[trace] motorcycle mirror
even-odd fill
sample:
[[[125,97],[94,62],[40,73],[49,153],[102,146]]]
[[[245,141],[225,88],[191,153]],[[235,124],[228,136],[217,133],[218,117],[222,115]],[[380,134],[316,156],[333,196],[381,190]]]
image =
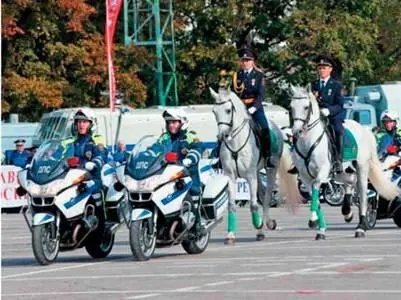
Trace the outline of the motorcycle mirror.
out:
[[[70,157],[69,159],[68,157],[67,163],[69,167],[74,168],[78,167],[79,165],[80,160],[79,159],[78,157]]]
[[[23,188],[20,186],[16,189],[16,194],[21,197],[27,194],[27,191]]]
[[[169,163],[176,163],[178,160],[178,154],[174,152],[169,152],[165,154],[165,160]]]
[[[389,145],[387,148],[387,152],[390,154],[396,154],[398,151],[399,150],[397,146],[393,145]]]

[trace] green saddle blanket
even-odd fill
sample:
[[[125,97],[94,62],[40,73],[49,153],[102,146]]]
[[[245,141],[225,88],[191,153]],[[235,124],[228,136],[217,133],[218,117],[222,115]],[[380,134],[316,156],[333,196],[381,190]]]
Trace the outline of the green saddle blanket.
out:
[[[358,151],[358,147],[357,142],[354,135],[353,134],[348,128],[345,128],[343,140],[343,154],[342,152],[343,161],[352,161],[357,159]]]

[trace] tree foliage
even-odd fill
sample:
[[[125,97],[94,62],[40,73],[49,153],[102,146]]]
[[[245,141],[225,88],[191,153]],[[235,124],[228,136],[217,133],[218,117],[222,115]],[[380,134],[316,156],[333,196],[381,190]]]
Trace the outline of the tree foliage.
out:
[[[208,87],[217,84],[219,69],[238,69],[237,47],[243,43],[250,32],[256,33],[257,37],[255,47],[258,53],[258,65],[265,70],[268,80],[268,93],[278,104],[285,104],[282,82],[304,84],[317,76],[312,60],[320,53],[328,53],[338,58],[343,64],[342,80],[346,85],[350,77],[357,77],[359,84],[368,84],[401,79],[401,7],[398,0],[191,0],[174,0],[177,59],[178,88],[180,103],[206,103],[210,101]],[[4,0],[2,4],[2,67],[3,84],[2,113],[13,112],[20,113],[30,120],[37,120],[43,112],[54,108],[87,105],[94,107],[106,107],[109,99],[100,94],[108,89],[104,39],[105,1],[63,0],[36,1],[32,0]],[[150,65],[155,61],[149,49],[123,46],[122,14],[117,28],[114,58],[118,88],[127,95],[132,106],[146,106],[153,83]]]
[[[36,120],[46,111],[53,108],[89,105],[93,107],[107,107],[109,98],[101,95],[101,91],[108,90],[107,62],[105,58],[104,45],[104,32],[105,4],[94,1],[74,0],[54,0],[44,1],[22,0],[14,0],[2,2],[2,32],[3,36],[2,47],[2,64],[3,88],[2,113],[9,112],[17,112],[26,116],[28,120]],[[114,58],[118,88],[128,96],[133,106],[143,106],[147,98],[146,86],[138,76],[138,72],[150,58],[146,51],[132,46],[128,48],[116,42]]]

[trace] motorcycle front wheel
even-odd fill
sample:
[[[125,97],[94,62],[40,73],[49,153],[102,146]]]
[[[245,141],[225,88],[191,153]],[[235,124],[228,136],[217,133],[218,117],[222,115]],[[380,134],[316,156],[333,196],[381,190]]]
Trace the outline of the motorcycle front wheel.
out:
[[[150,259],[153,254],[155,250],[156,244],[156,231],[152,234],[149,233],[149,219],[142,219],[144,220],[135,221],[131,223],[130,230],[130,245],[132,253],[135,259],[139,261],[146,261]]]
[[[57,237],[55,238],[52,237],[52,232],[54,223],[48,223],[32,227],[32,246],[34,255],[38,263],[42,265],[48,265],[54,262],[58,255],[60,247],[59,239]]]

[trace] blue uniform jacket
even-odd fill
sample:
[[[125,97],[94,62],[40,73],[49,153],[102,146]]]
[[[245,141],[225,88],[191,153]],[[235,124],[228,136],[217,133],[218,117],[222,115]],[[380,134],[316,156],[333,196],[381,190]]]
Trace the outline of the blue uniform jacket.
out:
[[[203,150],[203,146],[196,137],[194,132],[190,131],[180,131],[180,133],[174,136],[167,132],[166,132],[159,138],[159,142],[163,144],[173,142],[173,147],[172,151],[178,154],[180,160],[187,158],[191,159],[193,165],[198,164],[202,154]]]
[[[117,151],[113,154],[113,158],[115,162],[123,163],[127,161],[129,156],[129,153],[126,151],[122,151],[124,152],[117,150],[119,151]]]
[[[23,168],[28,164],[32,155],[31,154],[31,153],[26,150],[25,150],[22,152],[18,152],[17,150],[13,150],[9,155],[9,156],[6,161],[7,161],[7,164],[12,165],[14,165]]]
[[[344,120],[346,111],[343,107],[344,103],[344,99],[341,93],[342,89],[342,84],[331,77],[327,82],[324,88],[320,91],[320,80],[313,82],[312,87],[312,92],[318,94],[317,98],[319,103],[320,108],[327,108],[330,112],[329,119],[339,119]]]
[[[244,89],[242,92],[238,91],[234,88],[234,92],[236,92],[239,97],[243,100],[247,108],[254,106],[258,109],[263,108],[262,102],[264,101],[265,93],[266,93],[264,79],[264,74],[254,69],[253,69],[248,76],[244,70],[240,70],[237,74],[237,80],[233,84],[239,88],[240,88],[243,83]],[[252,102],[246,103],[244,99],[250,99],[252,98],[256,99]]]

